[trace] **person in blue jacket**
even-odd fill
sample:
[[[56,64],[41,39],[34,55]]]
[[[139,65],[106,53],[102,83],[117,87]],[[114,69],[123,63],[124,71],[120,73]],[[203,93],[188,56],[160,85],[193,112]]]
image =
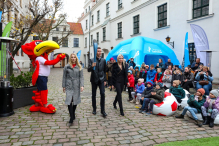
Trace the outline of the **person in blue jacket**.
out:
[[[130,58],[127,62],[129,64],[129,68],[131,65],[134,69],[136,65],[134,62],[134,58]]]
[[[150,81],[154,82],[154,79],[157,72],[156,71],[154,68],[154,66],[152,63],[150,66],[150,69],[147,73],[147,75],[146,82]]]
[[[145,80],[141,78],[137,80],[139,81],[138,82],[135,88],[135,92],[131,92],[131,93],[133,100],[129,102],[134,103],[136,100],[136,104],[139,104],[141,96],[141,95],[143,92],[145,88],[144,81]],[[135,101],[135,96],[137,96],[136,99]]]

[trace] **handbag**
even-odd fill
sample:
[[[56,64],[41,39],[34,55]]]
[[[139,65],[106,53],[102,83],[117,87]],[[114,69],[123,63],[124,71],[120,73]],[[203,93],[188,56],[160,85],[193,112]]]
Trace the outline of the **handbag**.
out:
[[[203,81],[199,81],[199,84],[203,86],[204,85],[208,85],[209,83],[209,81],[205,80],[201,80]]]

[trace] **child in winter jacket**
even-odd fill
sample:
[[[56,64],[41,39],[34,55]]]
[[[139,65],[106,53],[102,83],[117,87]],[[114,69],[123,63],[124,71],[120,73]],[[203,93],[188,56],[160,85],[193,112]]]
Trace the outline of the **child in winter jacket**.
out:
[[[143,82],[144,82],[144,79],[138,79],[138,82],[135,89],[135,92],[131,92],[131,93],[133,100],[129,102],[133,103],[136,102],[136,104],[139,104],[139,101],[141,97],[141,95],[145,88],[145,86]],[[135,98],[136,94],[137,96],[136,101]]]
[[[144,69],[147,69],[143,66],[141,69],[140,73],[139,78],[143,78],[145,83],[146,79],[147,71]]]
[[[135,86],[134,87],[135,81],[131,70],[129,70],[128,73],[128,84],[127,84],[129,96],[129,100],[128,101],[134,100],[133,99],[131,95],[131,91],[132,92]]]
[[[177,80],[181,81],[180,82],[180,85],[183,80],[183,75],[181,71],[179,70],[181,69],[177,69],[173,72],[172,77],[172,81]]]
[[[164,83],[162,82],[163,76],[162,69],[161,68],[157,68],[157,72],[154,79],[154,84],[156,85],[158,83]]]
[[[209,125],[210,128],[214,127],[214,121],[218,114],[219,110],[219,91],[215,89],[210,92],[209,97],[207,97],[206,102],[205,101],[204,106],[201,107],[202,112],[203,124],[204,125],[210,124]]]
[[[139,77],[140,73],[139,68],[137,65],[135,68],[135,72],[134,70],[133,75],[135,79],[135,84],[137,84]]]
[[[161,103],[163,101],[164,97],[164,90],[162,88],[162,83],[157,83],[155,89],[152,89],[150,95],[149,93],[149,97],[145,99],[144,100],[143,105],[145,108],[144,112],[143,110],[142,113],[146,113],[148,115],[152,114],[153,110],[153,105],[159,103]],[[148,107],[149,104],[149,109]]]
[[[176,118],[184,118],[184,114],[185,115],[187,111],[189,111],[194,119],[197,125],[200,127],[202,126],[202,122],[200,121],[198,121],[198,119],[196,115],[197,113],[201,113],[201,108],[204,104],[206,97],[204,94],[205,94],[205,90],[203,88],[199,88],[201,89],[198,89],[195,95],[191,95],[188,101],[187,102],[189,106],[186,106],[183,111],[180,115],[176,116]]]
[[[173,94],[178,102],[179,103],[181,103],[183,98],[185,98],[185,91],[181,88],[179,84],[179,80],[174,80],[173,82],[173,86],[170,87],[169,92]]]
[[[154,80],[156,73],[155,68],[154,70],[154,65],[152,64],[150,65],[150,69],[151,70],[147,71],[147,76],[146,80],[147,82],[150,81],[154,82]]]
[[[144,111],[146,114],[145,104],[144,103],[146,99],[147,101],[147,97],[148,99],[151,95],[151,92],[153,88],[153,82],[152,81],[148,81],[146,84],[146,87],[141,95],[140,104],[141,102],[142,107],[140,109],[139,113],[142,113]]]
[[[172,77],[172,75],[171,75],[169,70],[167,70],[165,75],[164,75],[162,79],[164,88],[165,90],[171,87]]]

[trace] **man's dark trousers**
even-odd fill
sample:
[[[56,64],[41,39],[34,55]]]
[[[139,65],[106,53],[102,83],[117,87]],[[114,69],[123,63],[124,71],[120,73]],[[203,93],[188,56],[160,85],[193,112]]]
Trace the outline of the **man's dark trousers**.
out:
[[[93,110],[97,111],[96,110],[96,92],[98,85],[99,87],[101,97],[100,100],[101,112],[104,112],[105,110],[105,91],[104,82],[100,82],[99,80],[98,84],[92,83],[92,104]]]

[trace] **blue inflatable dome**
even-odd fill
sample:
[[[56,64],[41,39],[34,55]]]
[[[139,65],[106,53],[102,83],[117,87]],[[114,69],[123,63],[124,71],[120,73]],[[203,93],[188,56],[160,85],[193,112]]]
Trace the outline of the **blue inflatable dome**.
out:
[[[153,64],[156,66],[157,63],[160,58],[163,60],[163,63],[167,62],[169,58],[174,65],[179,65],[180,69],[181,67],[180,63],[175,54],[174,51],[167,46],[162,42],[158,40],[146,37],[139,36],[121,42],[115,47],[109,53],[106,59],[107,61],[111,59],[109,58],[114,58],[116,61],[118,55],[121,54],[124,56],[124,59],[129,60],[130,58],[134,58],[134,62],[135,62],[137,66],[141,66],[142,63],[145,62],[145,64],[149,65]]]

